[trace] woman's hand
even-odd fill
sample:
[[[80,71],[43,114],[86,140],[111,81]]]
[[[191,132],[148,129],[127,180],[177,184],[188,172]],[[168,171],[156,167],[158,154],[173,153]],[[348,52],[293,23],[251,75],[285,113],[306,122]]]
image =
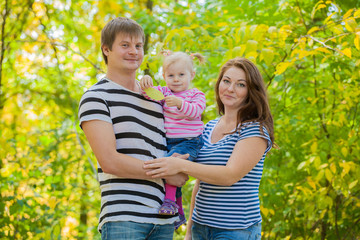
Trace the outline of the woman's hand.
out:
[[[154,178],[164,178],[182,172],[183,166],[189,161],[180,158],[180,155],[179,157],[168,157],[150,160],[144,162],[144,169],[146,170],[146,174],[151,177]],[[183,158],[188,157],[188,154],[181,156]]]

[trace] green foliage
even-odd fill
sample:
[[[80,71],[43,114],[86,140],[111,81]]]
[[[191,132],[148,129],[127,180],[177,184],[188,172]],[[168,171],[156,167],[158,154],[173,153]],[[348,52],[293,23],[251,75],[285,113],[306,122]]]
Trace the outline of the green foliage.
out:
[[[27,0],[20,3],[4,0],[0,3],[2,11],[1,25],[0,86],[0,135],[0,239],[98,239],[97,222],[100,205],[100,197],[96,175],[96,161],[77,122],[77,104],[85,89],[95,83],[105,71],[100,50],[100,31],[107,21],[116,16],[128,16],[138,21],[144,28],[147,36],[146,55],[138,77],[145,73],[153,75],[159,84],[164,84],[161,73],[161,50],[200,52],[207,58],[203,66],[195,61],[197,73],[192,85],[206,93],[207,107],[203,115],[204,123],[217,116],[213,90],[221,64],[236,56],[248,57],[258,65],[268,86],[271,106],[275,122],[275,136],[278,149],[274,149],[265,161],[264,174],[260,192],[263,239],[357,239],[360,234],[360,210],[359,115],[360,13],[358,1],[300,1],[296,0],[278,1],[169,1],[124,1],[120,4],[114,1],[35,1]],[[183,189],[186,211],[189,204],[194,178]],[[180,228],[173,239],[182,239],[186,228]]]

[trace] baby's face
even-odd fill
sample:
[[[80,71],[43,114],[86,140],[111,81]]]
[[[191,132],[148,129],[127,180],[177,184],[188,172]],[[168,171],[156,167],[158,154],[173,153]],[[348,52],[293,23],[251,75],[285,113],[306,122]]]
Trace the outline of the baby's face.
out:
[[[191,71],[185,62],[180,60],[168,66],[163,75],[167,85],[171,91],[176,92],[180,92],[184,91],[188,89],[191,81],[194,77],[195,73]]]

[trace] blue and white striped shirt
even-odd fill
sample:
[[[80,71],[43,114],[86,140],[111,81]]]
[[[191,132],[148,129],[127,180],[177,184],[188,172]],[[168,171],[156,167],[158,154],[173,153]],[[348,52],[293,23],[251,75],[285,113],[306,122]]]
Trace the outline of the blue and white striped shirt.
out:
[[[230,157],[237,142],[250,137],[260,137],[267,140],[267,148],[261,159],[251,171],[236,183],[231,186],[222,186],[210,184],[200,181],[199,190],[197,194],[192,218],[194,222],[212,227],[227,229],[244,229],[257,223],[261,222],[260,207],[258,194],[260,181],[262,176],[264,159],[268,151],[271,149],[272,145],[268,132],[264,126],[262,134],[260,130],[260,124],[256,122],[251,122],[243,124],[239,132],[227,135],[217,142],[213,144],[211,142],[211,136],[212,132],[220,118],[207,122],[203,135],[204,144],[197,157],[196,162],[203,164],[214,165],[226,165]]]

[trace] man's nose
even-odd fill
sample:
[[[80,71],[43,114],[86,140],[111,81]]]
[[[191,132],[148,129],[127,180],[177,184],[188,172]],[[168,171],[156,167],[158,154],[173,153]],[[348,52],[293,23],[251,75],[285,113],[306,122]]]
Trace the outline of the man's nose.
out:
[[[137,50],[138,51],[135,46],[131,46],[129,52],[129,54],[137,54]]]

